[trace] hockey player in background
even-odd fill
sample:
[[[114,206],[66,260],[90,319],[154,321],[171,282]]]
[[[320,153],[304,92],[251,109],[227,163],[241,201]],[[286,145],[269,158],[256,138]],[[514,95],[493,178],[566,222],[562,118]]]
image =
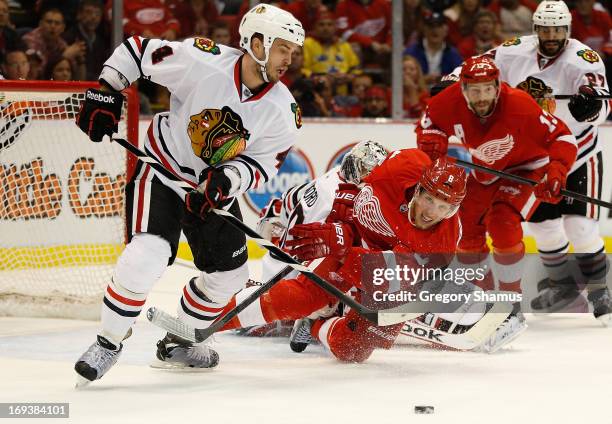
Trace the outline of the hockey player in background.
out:
[[[486,243],[487,232],[492,239],[494,274],[499,282],[499,290],[521,292],[522,265],[525,252],[521,222],[529,218],[540,202],[558,203],[561,199],[559,192],[565,185],[567,175],[575,160],[577,150],[574,136],[563,122],[542,109],[527,93],[510,87],[500,81],[499,70],[491,59],[484,57],[467,59],[461,71],[460,80],[433,97],[416,128],[418,146],[434,160],[447,154],[449,136],[456,136],[471,154],[474,162],[491,168],[521,175],[540,182],[535,188],[476,171],[468,177],[467,194],[460,211],[463,232],[459,247],[459,258],[463,264],[480,268],[488,266],[489,249]],[[519,335],[526,327],[525,320],[520,310],[520,303],[516,303],[513,312],[497,331],[490,343],[499,347]],[[486,279],[473,282],[486,290],[493,289],[494,282],[492,274],[488,273]]]
[[[598,134],[598,126],[605,121],[609,112],[609,104],[593,97],[598,94],[609,94],[605,68],[601,57],[586,45],[570,37],[572,16],[564,1],[543,0],[533,15],[534,35],[511,39],[485,55],[494,60],[500,71],[501,79],[510,85],[524,90],[534,97],[543,109],[564,121],[575,136],[578,148],[576,161],[568,172],[567,189],[595,198],[602,198],[603,160]],[[601,207],[565,197],[558,203],[541,203],[529,219],[529,229],[535,238],[540,256],[548,273],[548,279],[539,284],[540,288],[546,287],[543,293],[531,301],[534,310],[555,311],[563,308],[579,296],[580,289],[572,276],[567,255],[571,241],[583,279],[579,284],[586,284],[588,299],[593,306],[595,316],[605,325],[612,325],[612,306],[606,282],[608,268],[603,241],[599,234],[598,221]],[[570,100],[554,101],[553,94],[574,94]]]
[[[89,90],[77,119],[78,126],[96,143],[116,131],[123,99],[120,92],[141,77],[167,87],[171,94],[171,109],[154,117],[145,137],[145,149],[178,177],[194,187],[185,197],[171,182],[144,163],[140,163],[126,188],[126,214],[129,242],[119,259],[114,274],[106,290],[102,308],[102,328],[95,341],[74,365],[83,383],[101,378],[115,363],[150,290],[176,255],[181,228],[185,233],[201,275],[184,286],[178,309],[179,318],[195,328],[206,328],[218,317],[229,300],[248,280],[246,236],[211,212],[211,208],[224,208],[240,219],[241,214],[235,197],[271,178],[277,171],[294,142],[301,123],[300,111],[288,89],[279,81],[291,62],[291,54],[303,44],[304,32],[300,22],[289,13],[263,3],[251,9],[243,18],[239,27],[241,51],[198,37],[175,42],[133,36],[117,48],[106,62],[100,77],[103,90]],[[218,365],[218,354],[205,344],[195,345],[168,335],[158,342],[156,368],[210,368]]]
[[[433,163],[424,153],[416,149],[407,149],[394,152],[364,180],[364,187],[357,191],[353,202],[348,200],[347,190],[338,190],[332,210],[325,223],[296,224],[289,232],[295,239],[286,242],[286,247],[301,260],[312,260],[316,273],[346,292],[353,287],[361,288],[360,272],[362,256],[366,254],[379,254],[383,251],[408,254],[415,253],[425,256],[432,254],[432,266],[444,266],[443,262],[433,263],[438,259],[448,260],[454,255],[460,232],[457,211],[465,193],[466,178],[464,170],[441,159]],[[286,319],[300,319],[337,302],[336,298],[328,294],[301,274],[295,278],[280,281],[256,302],[248,307],[223,328],[228,329]],[[374,326],[351,309],[345,316],[317,319],[310,329],[311,336],[323,343],[339,360],[351,362],[364,362],[374,349],[391,347],[403,324],[381,327]],[[227,311],[249,293],[247,289],[227,306]]]

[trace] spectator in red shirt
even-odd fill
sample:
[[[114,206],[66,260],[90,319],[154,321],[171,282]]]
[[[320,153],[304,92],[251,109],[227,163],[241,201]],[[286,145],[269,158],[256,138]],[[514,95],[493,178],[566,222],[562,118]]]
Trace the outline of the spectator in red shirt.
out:
[[[384,86],[376,85],[367,90],[365,93],[364,100],[362,117],[377,118],[389,117],[388,107],[389,105],[389,98],[387,89]]]
[[[612,28],[612,20],[607,12],[594,9],[595,0],[575,0],[575,10],[572,11],[572,22],[571,33],[573,37],[584,43],[597,52],[603,53],[605,45],[610,41],[610,32]]]
[[[390,2],[386,0],[340,0],[336,8],[337,27],[341,38],[359,46],[361,50],[362,62],[364,66],[383,67],[388,60],[391,49],[391,15]]]
[[[448,35],[447,39],[452,45],[457,46],[466,37],[472,34],[474,26],[474,20],[476,15],[482,8],[482,4],[481,0],[459,0],[456,4],[444,11],[444,14],[447,18],[448,30]]]
[[[403,109],[405,118],[418,118],[426,106],[429,96],[429,92],[427,86],[420,64],[414,57],[408,55],[403,57]]]
[[[365,74],[355,75],[351,84],[351,95],[336,95],[334,98],[334,116],[349,117],[361,117],[363,112],[363,104],[366,92],[373,84],[372,76]]]
[[[180,29],[178,34],[178,38],[184,38],[196,35],[203,36],[209,36],[212,31],[212,24],[219,18],[219,13],[214,0],[166,0],[165,5],[176,19],[179,21]]]
[[[422,32],[423,24],[423,5],[421,0],[404,0],[403,15],[404,45],[407,46],[417,41]]]
[[[136,35],[148,38],[160,38],[172,41],[177,39],[180,30],[180,26],[178,21],[166,6],[159,0],[131,0],[129,1],[124,1],[123,12],[123,19],[124,23],[123,28],[125,37]],[[112,0],[108,0],[106,5],[107,13],[110,19],[112,13]]]
[[[458,49],[463,58],[466,59],[473,56],[482,54],[498,45],[503,41],[499,35],[499,26],[496,15],[492,12],[488,10],[482,10],[474,17],[474,33],[459,43]]]
[[[61,37],[65,29],[64,18],[62,12],[58,9],[49,9],[42,14],[38,27],[23,36],[23,40],[27,48],[41,53],[43,62],[42,67],[44,68],[49,61],[55,60],[60,57],[64,57],[70,60],[75,64],[83,65],[85,61],[86,46],[84,42],[79,40],[70,45]],[[79,79],[83,79],[85,75],[79,75]]]
[[[327,8],[323,5],[321,0],[297,0],[288,4],[282,4],[281,7],[293,14],[295,18],[301,22],[307,34],[314,29],[315,23],[319,20],[321,13],[327,12]]]

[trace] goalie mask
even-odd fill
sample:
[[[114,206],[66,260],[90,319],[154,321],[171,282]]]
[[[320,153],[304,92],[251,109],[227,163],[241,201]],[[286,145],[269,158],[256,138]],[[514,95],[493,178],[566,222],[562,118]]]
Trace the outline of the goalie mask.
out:
[[[266,71],[266,66],[268,62],[270,50],[274,41],[278,38],[284,40],[303,46],[305,36],[305,32],[300,21],[295,18],[292,14],[277,7],[267,4],[259,4],[247,12],[243,17],[239,27],[240,41],[240,45],[260,66],[262,76],[265,82],[269,82]],[[252,38],[255,34],[259,34],[263,35],[264,56],[263,60],[257,58],[251,48],[251,42]]]
[[[374,141],[366,140],[368,141],[362,141],[353,146],[350,151],[346,153],[341,163],[339,174],[346,181],[358,186],[362,181],[375,167],[383,162],[387,156],[387,152],[382,145]]]

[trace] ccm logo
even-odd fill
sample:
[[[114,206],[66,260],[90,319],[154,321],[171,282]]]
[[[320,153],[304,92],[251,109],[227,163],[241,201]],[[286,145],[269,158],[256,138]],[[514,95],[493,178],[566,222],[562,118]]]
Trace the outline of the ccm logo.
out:
[[[335,231],[338,245],[344,245],[344,236],[342,226],[338,224],[334,223]]]
[[[99,101],[101,102],[114,104],[115,100],[115,98],[114,97],[109,95],[107,96],[102,95],[98,93],[94,93],[89,91],[87,93],[87,98],[93,100]]]

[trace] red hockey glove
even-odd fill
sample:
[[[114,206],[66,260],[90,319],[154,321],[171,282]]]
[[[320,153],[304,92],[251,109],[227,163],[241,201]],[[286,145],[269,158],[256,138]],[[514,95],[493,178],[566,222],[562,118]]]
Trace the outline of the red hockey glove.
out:
[[[123,96],[120,92],[112,91],[104,91],[93,89],[88,89],[85,94],[85,98],[76,117],[76,122],[80,129],[89,137],[91,141],[98,142],[102,141],[104,135],[111,137],[114,133],[118,132],[118,122],[120,121],[123,102]]]
[[[185,200],[186,209],[193,214],[203,218],[207,215],[210,210],[216,208],[227,196],[231,188],[231,181],[225,174],[222,169],[208,168],[201,172],[199,180],[200,184],[197,188],[187,193]]]
[[[289,234],[295,239],[285,241],[285,247],[290,254],[295,256],[302,261],[315,259],[328,256],[339,258],[343,257],[352,244],[353,238],[352,230],[350,225],[338,223],[312,223],[296,225],[289,230]]]
[[[345,222],[349,223],[353,221],[353,211],[354,201],[360,189],[356,185],[348,183],[340,183],[337,189],[331,211],[327,217],[326,222]]]
[[[553,161],[548,165],[546,174],[542,180],[535,186],[534,191],[535,197],[544,202],[557,204],[564,198],[560,193],[561,189],[565,188],[568,171],[564,165],[557,161]]]
[[[448,150],[448,136],[441,131],[434,129],[421,129],[417,135],[417,144],[418,148],[428,155],[433,162],[440,157],[445,156]]]

